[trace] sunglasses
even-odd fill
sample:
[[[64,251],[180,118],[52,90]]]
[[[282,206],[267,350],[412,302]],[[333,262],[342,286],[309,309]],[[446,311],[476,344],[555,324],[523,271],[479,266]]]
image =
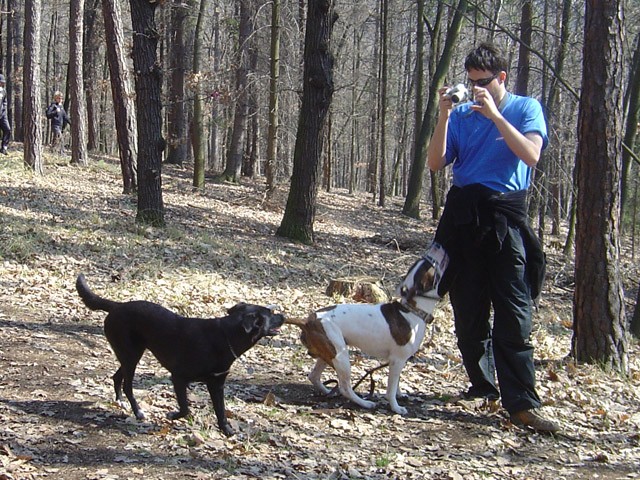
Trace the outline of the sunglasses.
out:
[[[495,74],[490,77],[475,80],[469,79],[468,80],[471,86],[485,87],[498,77],[498,74]]]

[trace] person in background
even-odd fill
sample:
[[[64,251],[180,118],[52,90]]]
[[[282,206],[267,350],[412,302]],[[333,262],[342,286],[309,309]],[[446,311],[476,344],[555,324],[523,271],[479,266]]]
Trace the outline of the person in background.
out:
[[[3,74],[0,74],[0,129],[2,132],[2,139],[0,145],[0,153],[8,156],[8,147],[11,137],[11,128],[8,117],[7,106],[7,101],[6,80]]]
[[[51,150],[60,154],[64,153],[64,145],[62,141],[62,134],[67,124],[71,124],[63,105],[63,95],[61,91],[56,91],[53,96],[53,100],[46,110],[46,116],[51,122],[52,137],[51,146]]]
[[[560,428],[558,424],[542,416],[539,410],[541,402],[535,387],[534,349],[531,342],[533,300],[539,293],[544,275],[544,255],[539,241],[528,223],[526,201],[531,174],[548,142],[546,125],[540,103],[533,98],[512,94],[506,90],[508,61],[493,44],[483,43],[469,53],[464,64],[473,100],[455,105],[446,87],[439,91],[439,118],[428,148],[428,165],[433,172],[452,164],[453,181],[435,237],[447,250],[450,260],[447,274],[452,278],[449,288],[458,346],[471,384],[463,398],[501,399],[512,423],[542,432],[557,432]],[[493,309],[493,324],[489,320]]]

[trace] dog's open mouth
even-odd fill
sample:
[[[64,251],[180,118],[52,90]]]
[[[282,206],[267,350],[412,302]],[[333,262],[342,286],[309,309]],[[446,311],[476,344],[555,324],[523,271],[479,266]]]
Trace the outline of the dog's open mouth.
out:
[[[269,336],[275,336],[280,334],[281,332],[281,327],[284,323],[284,319],[281,320],[283,321],[279,321],[273,322],[273,325],[270,325],[267,331],[266,335]]]

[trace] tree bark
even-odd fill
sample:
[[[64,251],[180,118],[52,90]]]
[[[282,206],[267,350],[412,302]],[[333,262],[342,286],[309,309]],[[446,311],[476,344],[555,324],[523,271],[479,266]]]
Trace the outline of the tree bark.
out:
[[[240,0],[240,12],[239,43],[237,55],[236,84],[235,92],[236,98],[233,126],[230,143],[228,147],[226,159],[226,166],[221,179],[234,182],[238,181],[241,173],[242,163],[245,144],[244,140],[247,128],[248,112],[248,104],[249,44],[251,35],[253,31],[253,0]]]
[[[632,160],[631,155],[627,148],[633,151],[637,137],[638,127],[638,123],[640,116],[640,33],[635,38],[635,49],[629,75],[627,87],[629,93],[626,107],[626,121],[624,135],[624,142],[622,158],[621,202],[621,218],[624,219],[627,205],[628,194],[630,186],[629,182],[631,175],[631,168]],[[624,223],[622,227],[624,230]]]
[[[25,58],[23,76],[24,135],[24,164],[39,174],[44,174],[42,155],[41,110],[40,81],[40,54],[41,20],[42,6],[40,0],[25,0],[24,52],[30,52]]]
[[[155,11],[158,3],[147,0],[130,0],[133,35],[133,59],[135,74],[136,107],[139,144],[138,169],[138,203],[136,221],[142,224],[161,226],[165,225],[161,178],[162,154],[166,143],[162,137],[161,90],[162,71],[157,59],[157,45],[159,36],[155,23]]]
[[[335,13],[333,0],[310,0],[308,6],[305,40],[303,94],[299,118],[294,154],[293,174],[286,209],[277,235],[306,243],[312,243],[314,239],[313,227],[315,216],[319,169],[322,150],[323,128],[334,90],[333,75],[334,60],[330,50],[330,41],[333,25],[337,18]]]
[[[6,26],[7,47],[6,64],[4,75],[8,79],[13,79],[13,55],[12,53],[15,48],[14,41],[14,28],[13,21],[15,14],[7,15]],[[9,119],[10,125],[14,126],[14,139],[15,137],[15,121],[12,117],[13,109],[13,85],[14,81],[6,82],[7,118]],[[7,0],[7,8],[9,12],[13,12],[13,0]]]
[[[278,110],[279,102],[278,91],[280,60],[280,0],[272,0],[271,31],[270,66],[269,111],[269,121],[267,141],[267,153],[265,167],[266,183],[268,195],[273,192],[276,182],[275,176],[277,159],[278,145],[277,139],[279,123]]]
[[[205,181],[205,153],[206,145],[205,132],[203,118],[203,90],[201,74],[202,49],[203,45],[202,33],[204,17],[207,10],[207,0],[200,0],[200,6],[195,31],[193,61],[193,73],[196,80],[194,94],[194,104],[192,138],[194,161],[194,169],[193,186],[198,189],[204,189]]]
[[[71,163],[84,166],[88,164],[87,136],[86,131],[86,104],[85,100],[82,62],[83,40],[84,0],[70,0],[69,36],[70,49],[69,58],[69,76],[71,100],[71,110],[70,115],[72,119],[71,128],[72,148]]]
[[[622,73],[619,66],[623,64],[623,13],[622,0],[605,1],[587,0],[586,7],[583,58],[583,77],[579,111],[577,165],[578,191],[575,272],[576,285],[574,295],[574,328],[571,352],[575,359],[581,362],[596,363],[624,374],[628,373],[628,353],[624,298],[619,265],[620,179],[622,144],[621,140],[623,112]]]
[[[123,182],[123,193],[128,194],[137,190],[137,124],[132,92],[131,82],[126,64],[122,19],[119,0],[102,0],[103,15],[105,26],[107,54],[109,69],[117,137]]]
[[[381,18],[381,32],[380,36],[381,42],[381,49],[380,102],[380,129],[379,180],[379,192],[378,205],[384,207],[386,203],[387,177],[387,158],[386,127],[387,98],[388,68],[388,30],[389,26],[388,15],[388,0],[380,0]]]
[[[520,43],[518,57],[518,63],[514,89],[514,93],[520,95],[527,95],[528,91],[530,68],[530,52],[528,46],[531,45],[532,33],[532,7],[531,0],[524,0],[521,9],[520,36]]]
[[[23,25],[23,18],[24,11],[20,1],[13,0],[8,0],[7,9],[13,13],[7,23],[7,28],[12,30],[8,35],[8,55],[13,66],[12,71],[18,71],[19,66],[26,67],[23,63],[23,55],[24,49],[19,47],[24,44],[23,31],[23,27],[26,27],[26,21]],[[23,98],[24,91],[23,78],[17,78],[16,74],[14,77],[15,81],[7,85],[8,91],[14,101],[12,130],[14,141],[24,141],[24,136],[23,115],[24,111]],[[13,48],[9,48],[10,44]]]
[[[99,50],[102,46],[104,40],[99,33],[98,25],[99,7],[101,0],[91,0],[85,6],[84,12],[83,53],[83,73],[86,107],[87,129],[87,150],[92,151],[99,149],[98,132],[99,126],[98,117],[98,113],[100,109],[100,90],[97,84],[100,54]]]
[[[166,163],[177,165],[181,165],[187,156],[187,122],[185,108],[185,76],[186,66],[185,25],[189,6],[185,0],[173,0],[171,15],[171,42],[169,47],[170,53],[169,59],[171,71],[169,90],[169,104],[167,118],[167,130],[168,134]],[[198,42],[197,34],[194,41]]]

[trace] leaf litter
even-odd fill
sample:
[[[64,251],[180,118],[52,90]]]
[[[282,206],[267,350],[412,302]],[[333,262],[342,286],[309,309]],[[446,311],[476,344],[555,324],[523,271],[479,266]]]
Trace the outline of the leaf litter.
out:
[[[549,237],[547,247],[550,274],[536,319],[533,339],[536,349],[538,385],[546,414],[562,423],[563,433],[554,437],[521,430],[511,425],[500,406],[461,401],[456,397],[467,385],[453,331],[451,307],[442,300],[431,331],[418,354],[405,367],[401,379],[408,416],[393,415],[384,398],[387,369],[373,373],[377,408],[368,412],[339,397],[316,395],[306,377],[313,363],[298,340],[298,327],[286,325],[279,336],[261,342],[235,363],[226,385],[227,411],[237,436],[227,439],[218,431],[206,388],[195,384],[190,390],[191,418],[172,422],[165,417],[177,405],[167,373],[146,353],[136,372],[135,391],[149,418],[141,422],[115,403],[111,378],[117,364],[102,333],[103,313],[87,311],[74,291],[76,274],[84,272],[95,291],[115,300],[148,299],[188,316],[215,317],[239,301],[278,306],[287,316],[300,317],[315,309],[349,299],[327,297],[324,292],[330,279],[347,276],[376,277],[391,292],[434,233],[434,224],[402,217],[400,199],[390,199],[386,208],[374,206],[370,197],[338,190],[319,193],[315,246],[296,244],[275,236],[287,196],[282,190],[266,205],[261,182],[207,185],[205,192],[192,192],[190,171],[166,168],[163,177],[167,228],[138,227],[135,222],[135,198],[122,195],[117,162],[97,161],[84,170],[50,162],[43,178],[22,169],[22,161],[12,155],[0,163],[0,479],[64,478],[69,480],[160,478],[296,479],[535,479],[640,478],[640,365],[637,342],[630,342],[630,375],[626,379],[589,365],[577,365],[568,358],[571,338],[572,268]],[[630,312],[633,306],[638,275],[636,261],[623,265]],[[352,351],[354,382],[379,363]],[[358,391],[366,396],[370,382],[364,381]]]

